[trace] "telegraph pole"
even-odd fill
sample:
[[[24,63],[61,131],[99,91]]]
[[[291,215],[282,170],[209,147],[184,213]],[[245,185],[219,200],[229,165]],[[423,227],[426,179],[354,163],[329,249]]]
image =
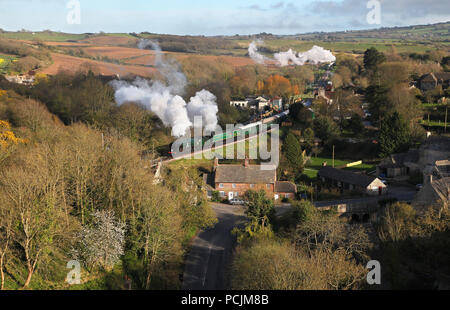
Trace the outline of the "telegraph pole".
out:
[[[448,106],[446,107],[445,120],[445,126],[444,124],[445,131],[446,133],[447,125],[448,109]]]
[[[332,160],[332,165],[334,169],[335,167],[335,145],[333,145],[333,149]]]

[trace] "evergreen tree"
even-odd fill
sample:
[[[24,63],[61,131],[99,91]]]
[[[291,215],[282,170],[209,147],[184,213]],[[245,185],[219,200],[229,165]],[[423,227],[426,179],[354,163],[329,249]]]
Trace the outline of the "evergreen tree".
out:
[[[301,146],[298,140],[293,133],[290,132],[287,136],[285,142],[285,152],[287,160],[292,171],[296,174],[303,171],[304,161]]]
[[[380,155],[384,157],[394,153],[399,152],[405,151],[408,147],[410,136],[409,128],[408,125],[401,117],[396,111],[393,114],[385,118],[385,119],[382,123],[379,140],[380,144]]]
[[[372,47],[372,48],[367,49],[365,53],[364,54],[364,65],[365,69],[370,70],[374,70],[379,64],[383,63],[386,59],[386,58],[383,53],[379,52],[376,48]]]
[[[332,118],[324,116],[321,116],[314,120],[314,131],[317,137],[321,139],[324,145],[327,145],[331,143],[339,134],[339,129],[337,125]]]

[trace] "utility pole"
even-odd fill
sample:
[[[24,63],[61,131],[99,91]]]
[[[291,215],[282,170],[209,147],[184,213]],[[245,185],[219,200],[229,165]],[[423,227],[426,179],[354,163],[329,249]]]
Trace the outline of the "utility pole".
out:
[[[444,124],[445,131],[446,133],[447,125],[448,109],[448,106],[446,107],[445,120],[445,126]]]
[[[333,149],[332,160],[332,165],[334,169],[335,167],[335,145],[333,145]]]

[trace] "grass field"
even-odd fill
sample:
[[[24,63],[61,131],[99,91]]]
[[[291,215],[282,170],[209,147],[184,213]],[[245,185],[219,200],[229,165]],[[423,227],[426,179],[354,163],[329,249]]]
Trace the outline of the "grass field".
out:
[[[71,40],[81,40],[86,38],[88,36],[85,34],[72,34],[56,32],[6,32],[4,33],[0,33],[0,37],[17,40],[30,40],[28,41],[36,40],[60,42]]]
[[[316,178],[319,170],[323,167],[323,163],[327,161],[327,166],[331,167],[333,166],[333,162],[332,158],[328,158],[320,157],[314,158],[313,156],[307,164],[305,168],[304,174],[311,178]],[[362,163],[363,164],[349,168],[344,168],[347,170],[351,170],[364,171],[367,173],[375,170],[375,165]],[[343,166],[352,162],[353,161],[335,159],[335,164],[334,162],[335,167]]]
[[[423,120],[419,123],[426,126],[437,127],[445,127],[445,121],[440,121],[442,122],[437,121],[433,121]],[[450,123],[448,121],[447,123],[447,128],[449,128],[450,127]],[[450,118],[449,119],[450,121]]]

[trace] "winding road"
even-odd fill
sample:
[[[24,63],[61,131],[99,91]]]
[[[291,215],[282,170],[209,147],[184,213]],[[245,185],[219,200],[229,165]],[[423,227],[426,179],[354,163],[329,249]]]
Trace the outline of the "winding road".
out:
[[[224,290],[230,288],[229,270],[231,263],[232,253],[235,243],[235,238],[231,233],[234,227],[238,226],[244,223],[246,219],[243,207],[226,205],[224,204],[212,203],[213,210],[217,213],[218,222],[214,227],[201,232],[194,240],[187,258],[185,264],[182,289],[187,290]]]

